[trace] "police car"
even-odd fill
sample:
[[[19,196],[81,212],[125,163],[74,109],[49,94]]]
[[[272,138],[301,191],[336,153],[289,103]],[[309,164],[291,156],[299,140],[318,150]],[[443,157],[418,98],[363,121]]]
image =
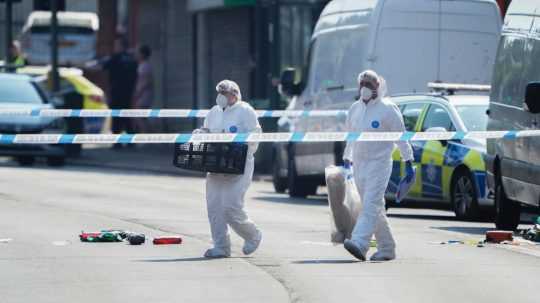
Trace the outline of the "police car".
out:
[[[436,141],[411,141],[414,154],[414,164],[417,168],[417,179],[407,197],[409,200],[437,202],[450,204],[455,212],[457,217],[461,219],[474,219],[479,216],[481,207],[486,206],[493,207],[493,200],[487,197],[486,182],[486,167],[484,162],[483,155],[486,151],[486,140],[466,139],[460,140]],[[415,94],[394,96],[390,98],[399,106],[402,113],[407,131],[426,132],[455,131],[485,131],[487,126],[487,113],[490,98],[486,95],[455,95],[457,90],[475,90],[484,91],[489,90],[489,86],[475,86],[444,84],[431,84],[431,89],[441,89],[442,91],[426,94]],[[393,200],[400,180],[404,173],[404,163],[402,163],[399,151],[396,149],[393,154],[393,169],[387,192],[387,198]]]

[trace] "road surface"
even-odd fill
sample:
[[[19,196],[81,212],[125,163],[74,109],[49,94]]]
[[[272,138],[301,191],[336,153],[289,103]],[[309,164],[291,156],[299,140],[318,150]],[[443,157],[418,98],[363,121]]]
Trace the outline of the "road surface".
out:
[[[21,168],[5,161],[0,168],[0,239],[5,239],[0,245],[0,303],[27,302],[293,302],[538,302],[538,283],[540,279],[540,247],[528,246],[513,247],[488,245],[482,248],[466,244],[440,245],[440,241],[461,240],[468,242],[480,240],[492,224],[456,221],[451,211],[399,208],[389,210],[390,219],[398,244],[398,259],[387,263],[357,262],[341,247],[329,244],[329,214],[324,195],[306,199],[291,199],[285,195],[275,194],[270,182],[255,182],[247,195],[247,206],[250,216],[262,229],[265,237],[260,249],[252,258],[241,255],[241,240],[233,235],[233,258],[209,261],[201,257],[210,244],[209,230],[204,201],[204,179],[75,166],[53,169],[38,165],[34,168]],[[105,228],[117,228],[143,232],[149,238],[160,235],[175,234],[184,236],[183,245],[155,246],[148,243],[142,246],[132,246],[122,243],[80,243],[77,237],[81,230],[92,231]]]

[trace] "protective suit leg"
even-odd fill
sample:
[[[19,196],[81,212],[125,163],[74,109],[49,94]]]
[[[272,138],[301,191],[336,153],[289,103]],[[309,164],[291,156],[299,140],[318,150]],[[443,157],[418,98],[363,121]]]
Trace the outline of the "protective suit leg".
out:
[[[222,184],[223,189],[222,194],[224,215],[225,221],[235,232],[247,242],[260,242],[261,233],[254,223],[249,218],[244,209],[244,196],[251,183],[254,169],[254,159],[248,160],[246,162],[246,166],[244,175],[231,177],[227,177],[227,181]]]
[[[384,196],[389,180],[392,168],[391,159],[383,159],[381,160],[355,161],[356,168],[354,172],[355,182],[363,202],[363,208],[360,216],[356,224],[351,237],[352,242],[357,245],[364,257],[369,249],[371,237],[377,232],[377,239],[379,247],[384,248],[391,248],[395,246],[390,230],[384,209]]]
[[[223,184],[225,180],[225,176],[213,174],[208,174],[206,181],[206,193],[208,217],[209,218],[211,233],[214,245],[214,248],[221,249],[230,253],[230,240],[229,233],[224,211],[223,200],[224,195]]]
[[[395,241],[392,234],[391,229],[388,223],[388,220],[386,216],[386,212],[384,208],[381,214],[374,234],[377,241],[377,251],[371,258],[372,261],[380,261],[391,260],[396,258],[395,249]]]

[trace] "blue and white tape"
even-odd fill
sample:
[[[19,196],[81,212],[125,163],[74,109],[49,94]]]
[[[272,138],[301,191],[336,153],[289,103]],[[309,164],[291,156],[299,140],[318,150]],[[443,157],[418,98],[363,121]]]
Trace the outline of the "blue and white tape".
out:
[[[350,132],[308,132],[278,133],[219,133],[193,134],[189,133],[179,134],[61,134],[0,134],[0,144],[96,144],[129,143],[139,144],[162,143],[209,142],[235,142],[239,143],[256,142],[341,142],[346,141],[350,142],[359,141],[418,141],[441,140],[484,139],[496,139],[501,138],[510,140],[522,137],[540,136],[540,130],[529,130],[525,131],[493,131],[471,132],[364,132],[360,133]]]
[[[210,110],[174,109],[122,109],[112,110],[64,109],[0,109],[0,117],[28,116],[37,117],[73,117],[80,118],[103,117],[116,117],[139,118],[205,118]],[[277,118],[285,116],[290,117],[324,117],[347,116],[347,110],[255,110],[259,118]]]

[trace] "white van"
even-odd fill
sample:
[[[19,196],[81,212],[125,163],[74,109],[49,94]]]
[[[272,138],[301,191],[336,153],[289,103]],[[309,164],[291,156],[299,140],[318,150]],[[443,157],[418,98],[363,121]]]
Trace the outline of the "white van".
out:
[[[57,12],[58,24],[59,64],[66,66],[81,66],[86,62],[95,59],[96,55],[96,48],[97,34],[99,27],[99,21],[96,13],[82,12]],[[50,64],[51,58],[51,50],[50,46],[51,36],[51,13],[47,11],[37,11],[30,14],[21,32],[22,49],[29,63],[33,65],[43,65]]]
[[[427,82],[441,81],[451,83],[490,84],[491,72],[502,25],[499,9],[495,1],[488,0],[335,0],[329,3],[323,12],[315,28],[310,49],[307,66],[300,81],[296,82],[296,70],[287,70],[282,74],[281,91],[291,97],[288,109],[300,110],[319,109],[349,109],[357,93],[357,74],[363,70],[373,69],[386,78],[390,94],[419,92],[425,91]],[[303,143],[299,144],[274,144],[274,184],[277,192],[284,192],[288,187],[290,196],[304,196],[315,193],[318,185],[322,184],[325,166],[341,162],[342,144],[322,144]],[[344,131],[344,117],[290,119],[285,117],[278,122],[280,131]]]

